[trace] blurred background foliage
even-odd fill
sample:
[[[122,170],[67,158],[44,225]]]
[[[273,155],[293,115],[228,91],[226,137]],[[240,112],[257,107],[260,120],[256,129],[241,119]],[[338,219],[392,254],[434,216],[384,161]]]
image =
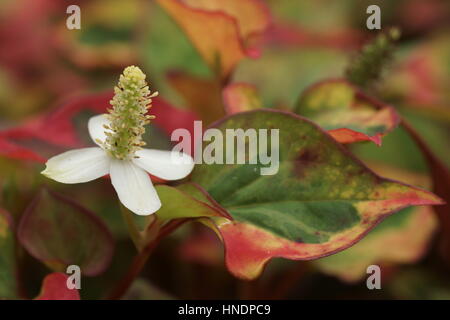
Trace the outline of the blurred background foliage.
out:
[[[222,103],[215,75],[177,24],[155,1],[137,0],[93,0],[75,1],[81,8],[82,30],[68,30],[65,25],[66,2],[47,0],[3,0],[0,4],[0,129],[5,130],[45,114],[76,96],[111,89],[124,66],[133,64],[141,66],[148,77],[151,88],[158,90],[167,102],[180,109],[203,107],[195,112],[211,114],[207,106]],[[290,110],[304,89],[321,79],[342,77],[356,50],[375,34],[365,28],[367,5],[376,4],[381,6],[383,27],[397,25],[402,31],[392,65],[374,89],[379,98],[390,104],[412,124],[442,161],[450,168],[450,4],[447,0],[357,1],[310,0],[306,1],[266,0],[273,22],[261,41],[261,56],[257,59],[242,59],[228,81],[249,83],[255,86],[265,107]],[[161,243],[144,270],[125,297],[132,299],[211,298],[279,298],[450,299],[449,269],[439,257],[435,246],[437,223],[431,211],[419,208],[400,212],[384,221],[370,236],[346,251],[314,262],[298,262],[278,259],[269,264],[263,276],[255,282],[248,283],[233,278],[224,267],[221,244],[210,231],[199,225],[187,224]],[[125,271],[135,253],[122,219],[112,187],[100,180],[84,185],[66,185],[54,183],[41,177],[42,164],[0,157],[0,204],[17,222],[42,185],[74,199],[99,217],[113,234],[116,244],[115,253],[107,271],[96,276],[83,278],[82,298],[100,298]],[[351,149],[377,172],[388,177],[409,177],[402,180],[426,187],[431,184],[427,165],[419,149],[402,127],[385,136],[381,148],[369,142],[352,145]],[[23,248],[18,248],[24,296],[32,297],[38,294],[42,278],[50,271]],[[376,263],[383,266],[383,290],[367,291],[365,284],[366,275],[362,261],[366,264]],[[422,237],[417,244],[407,237]],[[83,122],[90,115],[86,114],[76,121]],[[387,230],[395,230],[396,237],[391,237]],[[47,153],[57,154],[53,146]],[[166,137],[159,143],[167,146]],[[397,249],[388,253],[389,245]],[[411,216],[426,219],[415,221]],[[411,255],[403,256],[410,249]]]

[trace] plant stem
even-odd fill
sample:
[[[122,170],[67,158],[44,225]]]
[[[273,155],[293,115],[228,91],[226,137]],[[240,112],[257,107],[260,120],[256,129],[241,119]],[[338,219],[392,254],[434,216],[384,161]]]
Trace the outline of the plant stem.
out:
[[[446,202],[446,204],[435,206],[433,208],[440,222],[440,237],[439,250],[442,257],[446,263],[450,265],[450,215],[448,214],[450,209],[450,172],[446,164],[438,158],[418,132],[403,118],[401,124],[415,142],[421,151],[428,165],[433,182],[433,187],[432,191]]]
[[[126,273],[124,276],[115,287],[107,297],[107,299],[112,300],[117,300],[121,298],[127,291],[135,279],[140,273],[144,267],[148,259],[153,251],[161,240],[179,227],[183,224],[189,220],[187,219],[180,219],[176,220],[173,220],[169,222],[161,228],[157,236],[150,242],[136,255]]]
[[[125,207],[120,202],[120,210],[122,214],[124,220],[126,224],[131,238],[138,251],[141,251],[142,247],[142,237],[141,233],[138,229],[133,219],[133,213],[131,212]]]

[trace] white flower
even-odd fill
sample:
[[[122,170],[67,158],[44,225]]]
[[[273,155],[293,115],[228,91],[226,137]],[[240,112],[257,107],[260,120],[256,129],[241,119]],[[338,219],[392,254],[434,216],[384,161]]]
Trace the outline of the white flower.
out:
[[[51,158],[46,162],[46,169],[41,173],[54,180],[63,183],[71,184],[87,182],[101,177],[105,175],[110,174],[112,184],[115,189],[122,204],[131,211],[139,215],[148,215],[154,213],[162,206],[155,189],[147,172],[164,180],[177,180],[186,177],[192,170],[194,166],[193,160],[189,155],[177,152],[152,149],[143,149],[136,151],[134,158],[122,160],[111,157],[103,147],[106,136],[104,125],[110,125],[107,114],[93,116],[89,121],[88,126],[90,137],[100,147],[94,147],[71,150]]]
[[[108,174],[122,204],[131,211],[139,215],[148,215],[157,211],[161,206],[160,200],[147,172],[165,180],[177,180],[185,177],[193,170],[194,162],[190,156],[179,152],[148,149],[143,149],[145,142],[141,139],[145,131],[145,126],[155,116],[146,114],[151,105],[152,99],[158,92],[151,93],[145,80],[146,76],[138,67],[130,66],[124,70],[114,91],[115,95],[111,101],[112,108],[109,113],[92,117],[88,123],[89,134],[98,147],[87,148],[72,150],[53,157],[46,162],[46,169],[41,173],[48,177],[59,182],[71,184],[87,182]]]

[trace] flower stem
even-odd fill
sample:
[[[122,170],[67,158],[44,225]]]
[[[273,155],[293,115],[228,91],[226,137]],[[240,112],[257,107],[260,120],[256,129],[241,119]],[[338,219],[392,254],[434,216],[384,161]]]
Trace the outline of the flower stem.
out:
[[[180,219],[176,220],[173,220],[169,222],[161,228],[157,236],[151,241],[136,255],[127,271],[125,275],[113,289],[106,299],[113,300],[117,300],[121,298],[127,291],[132,284],[135,279],[141,272],[149,258],[151,254],[156,247],[160,241],[162,239],[171,233],[183,224],[189,220],[187,219]]]
[[[128,231],[132,240],[138,251],[142,251],[142,235],[133,219],[133,213],[125,207],[120,203],[120,210],[127,226]]]

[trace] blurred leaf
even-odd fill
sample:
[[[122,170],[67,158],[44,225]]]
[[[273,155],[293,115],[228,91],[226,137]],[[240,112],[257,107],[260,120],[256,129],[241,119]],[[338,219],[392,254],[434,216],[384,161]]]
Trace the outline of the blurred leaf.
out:
[[[259,110],[230,116],[216,125],[223,132],[227,129],[268,129],[279,128],[280,140],[274,152],[279,151],[280,161],[279,171],[274,175],[260,175],[261,164],[252,165],[226,164],[197,165],[192,174],[192,181],[202,186],[234,218],[233,222],[222,219],[214,219],[221,234],[226,248],[226,263],[232,273],[241,278],[252,279],[258,276],[269,259],[276,257],[303,260],[319,258],[342,250],[358,241],[383,218],[400,209],[414,205],[440,204],[441,200],[429,192],[379,177],[357,160],[317,126],[303,118],[283,112],[266,110]]]
[[[100,274],[109,266],[114,250],[114,241],[109,231],[100,219],[94,214],[70,199],[43,188],[28,207],[21,220],[18,233],[19,241],[32,256],[42,262],[55,271],[62,271],[69,265],[78,265],[81,269],[82,273],[89,276],[94,276]]]
[[[74,70],[68,67],[61,57],[56,49],[55,30],[59,25],[65,25],[67,4],[48,0],[21,0],[1,9],[0,30],[0,42],[5,49],[0,51],[0,66],[8,70],[14,79],[21,84],[19,102],[27,95],[28,90],[33,90],[37,96],[27,101],[33,104],[37,101],[48,103],[48,99],[57,95],[69,94],[84,88],[85,80]],[[16,96],[8,104],[7,108],[16,109]],[[29,113],[21,113],[25,116]]]
[[[0,208],[0,299],[16,299],[18,296],[18,281],[16,257],[15,249],[16,245],[13,222],[11,215],[6,211]]]
[[[35,161],[44,163],[45,159],[41,156],[35,152],[17,144],[9,140],[11,136],[18,136],[14,133],[6,132],[0,132],[0,155],[13,159],[23,159]]]
[[[83,4],[82,11],[88,13],[82,16],[82,28],[76,32],[67,32],[67,28],[65,24],[61,23],[56,30],[55,35],[57,48],[58,52],[78,67],[87,70],[91,69],[95,72],[106,69],[123,68],[123,66],[136,64],[138,56],[133,41],[139,28],[136,22],[140,17],[140,12],[145,11],[145,7],[142,8],[142,3],[137,0],[122,1],[118,0],[98,0],[96,1],[89,1]]]
[[[180,256],[183,260],[209,266],[219,266],[223,265],[223,260],[222,247],[220,242],[211,230],[204,228],[196,230],[186,239],[182,242],[178,250]]]
[[[340,50],[355,49],[360,41],[361,43],[362,35],[358,30],[344,28],[340,29],[333,28],[333,30],[327,29],[326,32],[319,32],[296,25],[283,22],[277,22],[273,27],[269,29],[266,38],[266,42],[271,45],[283,46],[288,47],[308,48],[313,50],[317,48],[340,49]]]
[[[432,210],[428,207],[412,208],[405,209],[389,217],[377,226],[362,240],[352,247],[334,255],[316,261],[315,264],[319,269],[325,273],[336,276],[342,280],[348,282],[355,282],[361,280],[367,276],[366,270],[369,265],[376,264],[380,265],[403,264],[414,263],[422,257],[429,243],[430,237],[437,226],[437,222]]]
[[[264,31],[269,23],[268,12],[262,2],[254,0],[206,1],[198,1],[158,0],[158,2],[174,19],[180,25],[211,69],[217,73],[222,79],[226,79],[239,61],[246,57],[254,57],[258,54],[255,49],[247,47],[254,36]]]
[[[50,112],[36,119],[32,119],[21,128],[26,131],[35,138],[56,145],[66,147],[78,147],[82,145],[82,141],[77,131],[77,116],[84,112],[88,112],[91,114],[104,113],[109,106],[109,102],[112,97],[112,92],[105,92],[98,94],[94,94],[75,98]],[[85,126],[87,132],[87,122]]]
[[[408,300],[450,300],[450,286],[448,282],[444,281],[435,274],[434,273],[424,269],[413,269],[409,270],[404,270],[393,279],[388,288],[389,292],[397,299]]]
[[[77,289],[69,289],[67,286],[67,280],[69,277],[63,273],[56,272],[50,274],[45,277],[42,284],[41,291],[38,296],[33,300],[80,300],[79,293]]]
[[[360,44],[364,34],[362,28],[354,28],[348,18],[348,11],[356,6],[355,2],[347,0],[336,2],[275,0],[267,0],[268,4],[275,17],[274,25],[270,28],[266,37],[270,43],[279,46],[290,46],[300,48],[306,48],[312,51],[317,48],[323,48],[345,50],[356,48]],[[365,5],[364,10],[368,7]],[[363,12],[358,10],[358,13]]]
[[[134,281],[132,285],[122,299],[123,300],[171,300],[175,299],[175,298],[155,286],[145,279],[139,278]]]
[[[422,152],[425,159],[426,159],[431,175],[433,182],[433,191],[443,199],[446,203],[442,206],[434,208],[440,223],[440,252],[447,264],[450,264],[450,171],[446,165],[438,158],[418,132],[405,120],[402,121],[402,126],[410,135]]]
[[[260,0],[232,0],[228,1],[216,0],[182,0],[193,9],[209,11],[210,12],[219,11],[234,18],[237,22],[240,34],[245,41],[247,41],[256,34],[265,30],[270,23],[270,13],[268,9],[265,5],[265,2]]]
[[[222,94],[227,114],[231,114],[241,112],[257,109],[262,107],[262,103],[257,92],[256,88],[252,85],[245,83],[233,83],[225,87]]]
[[[110,102],[113,93],[109,91],[75,98],[49,113],[32,120],[17,128],[0,131],[0,147],[0,154],[9,157],[20,159],[44,162],[46,158],[65,150],[61,148],[74,148],[93,143],[88,135],[87,122],[90,116],[101,113],[105,113],[110,106]],[[154,100],[150,113],[156,115],[156,119],[152,121],[151,126],[158,127],[160,132],[166,133],[167,142],[173,130],[183,127],[193,132],[193,121],[198,118],[194,113],[173,107],[161,98],[157,96]],[[156,137],[151,137],[149,144],[158,146],[158,142],[154,143]]]
[[[395,128],[399,121],[399,117],[393,108],[366,96],[362,91],[343,80],[327,80],[312,86],[303,93],[296,105],[295,112],[314,121],[327,130],[338,142],[345,143],[350,143],[369,140],[381,146],[381,137]]]
[[[351,149],[358,157],[364,161],[368,160],[391,165],[400,168],[415,172],[426,173],[427,169],[426,163],[420,150],[404,129],[400,126],[383,138],[383,143],[381,147],[371,143],[352,144]]]
[[[197,77],[181,72],[172,72],[168,74],[168,80],[174,89],[178,92],[185,102],[189,109],[194,111],[206,125],[212,123],[225,115],[221,94],[221,84],[216,80]]]
[[[401,115],[420,135],[427,144],[430,149],[434,152],[436,156],[450,168],[450,127],[443,121],[436,120],[414,111],[402,108]]]
[[[329,50],[321,48],[316,49],[304,48],[282,48],[273,46],[265,48],[264,53],[261,58],[253,60],[249,59],[243,60],[233,75],[233,82],[241,82],[250,83],[256,86],[261,94],[261,98],[266,107],[276,107],[281,106],[287,108],[294,105],[297,100],[300,93],[307,87],[312,84],[325,78],[340,76],[347,60],[347,56],[342,52]]]
[[[352,1],[345,0],[338,2],[302,1],[280,0],[266,0],[273,14],[278,18],[277,21],[285,21],[291,23],[300,24],[312,30],[329,31],[331,29],[344,27],[349,24],[347,14],[349,7],[356,6]],[[317,14],[318,11],[322,14]]]
[[[413,46],[409,46],[400,52],[399,65],[393,73],[381,84],[380,93],[387,97],[394,98],[402,102],[405,107],[417,110],[424,114],[434,117],[439,120],[450,121],[450,106],[449,108],[450,94],[448,88],[450,85],[450,80],[448,76],[450,69],[448,61],[450,57],[450,37],[447,31],[424,39]]]
[[[172,18],[156,2],[152,1],[147,3],[151,7],[148,13],[147,21],[148,27],[142,46],[142,57],[144,65],[150,72],[152,81],[162,96],[166,97],[169,101],[175,105],[181,105],[181,100],[166,79],[166,75],[173,71],[177,71],[189,74],[198,77],[211,77],[213,74],[197,51],[192,45],[190,41]],[[171,38],[171,42],[166,40]]]
[[[0,132],[0,142],[8,148],[0,150],[0,154],[18,159],[37,161],[44,162],[47,157],[60,151],[57,147],[78,147],[82,145],[82,140],[77,131],[76,122],[77,116],[84,112],[90,112],[90,114],[105,112],[111,98],[112,94],[109,92],[105,93],[75,98],[70,101],[59,108],[49,113],[30,120],[21,126]],[[87,121],[84,125],[87,136]]]

